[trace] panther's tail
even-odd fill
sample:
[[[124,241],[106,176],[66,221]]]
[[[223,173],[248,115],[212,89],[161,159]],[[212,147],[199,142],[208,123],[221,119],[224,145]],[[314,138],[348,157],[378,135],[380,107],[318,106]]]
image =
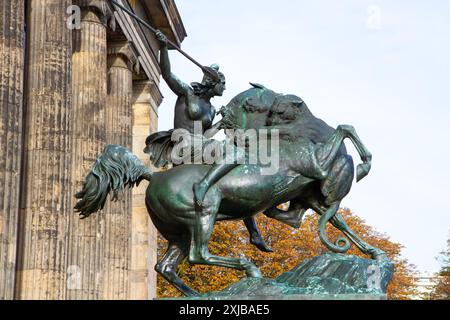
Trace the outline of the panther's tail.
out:
[[[75,197],[80,199],[74,208],[80,215],[82,219],[100,210],[104,207],[106,200],[108,194],[112,191],[112,201],[117,200],[119,191],[127,187],[131,188],[138,184],[144,179],[150,181],[153,173],[133,154],[127,149],[118,145],[108,145],[97,159],[92,169],[86,177],[82,191],[76,194]]]

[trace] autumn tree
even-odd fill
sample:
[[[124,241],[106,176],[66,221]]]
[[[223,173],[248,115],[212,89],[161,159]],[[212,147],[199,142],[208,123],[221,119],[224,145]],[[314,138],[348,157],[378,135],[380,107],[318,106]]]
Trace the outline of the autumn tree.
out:
[[[303,260],[328,252],[321,242],[317,234],[318,217],[314,214],[309,214],[304,217],[303,223],[300,229],[294,229],[286,225],[261,215],[257,216],[257,224],[268,245],[272,247],[274,253],[263,253],[249,243],[247,231],[242,221],[220,222],[215,227],[209,246],[211,253],[222,256],[245,257],[251,260],[259,267],[265,277],[274,278],[298,265]],[[402,246],[390,240],[388,236],[380,233],[365,223],[365,221],[355,215],[349,209],[341,209],[341,213],[351,228],[369,243],[385,251],[395,265],[395,273],[388,289],[388,298],[393,299],[406,299],[415,292],[414,275],[414,266],[401,256]],[[179,275],[188,285],[201,292],[205,292],[221,290],[245,276],[244,272],[227,268],[197,265],[191,266],[185,261],[179,268]],[[178,292],[162,278],[158,275],[158,297],[170,297],[181,296]],[[326,228],[330,239],[335,239],[341,235],[339,231],[330,225]],[[160,238],[158,254],[163,254],[167,243]],[[365,257],[356,247],[352,246],[348,253]]]
[[[450,300],[450,238],[447,241],[447,249],[441,253],[438,259],[442,265],[441,269],[438,274],[436,280],[436,284],[432,290],[431,295],[430,293],[430,298],[434,300]]]

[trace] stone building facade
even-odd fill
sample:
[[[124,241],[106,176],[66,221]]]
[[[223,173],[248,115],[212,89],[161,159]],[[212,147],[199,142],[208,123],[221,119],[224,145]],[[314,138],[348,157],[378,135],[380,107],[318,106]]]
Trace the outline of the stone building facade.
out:
[[[0,5],[0,299],[152,299],[155,295],[156,275],[153,269],[156,258],[156,232],[148,218],[144,202],[145,183],[132,191],[125,192],[118,203],[109,203],[105,209],[85,220],[80,220],[74,211],[75,193],[81,189],[83,179],[106,144],[116,143],[128,147],[143,160],[149,163],[142,151],[148,134],[157,129],[158,107],[163,100],[159,90],[160,72],[157,61],[159,45],[153,34],[139,25],[123,12],[113,12],[105,0],[1,0]],[[180,44],[187,35],[173,0],[117,0],[154,26],[160,29],[174,42]]]

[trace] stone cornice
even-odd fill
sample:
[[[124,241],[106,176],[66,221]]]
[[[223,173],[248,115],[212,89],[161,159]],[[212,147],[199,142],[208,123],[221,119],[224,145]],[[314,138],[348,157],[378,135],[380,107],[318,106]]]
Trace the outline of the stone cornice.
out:
[[[131,42],[137,53],[138,59],[142,68],[149,79],[158,79],[160,72],[157,57],[150,44],[145,33],[143,33],[138,23],[126,13],[119,9],[115,13],[120,28],[127,39]],[[129,7],[124,0],[117,0],[117,2],[129,8]]]
[[[133,18],[122,10],[116,8],[115,16],[119,27],[124,35],[131,43],[142,70],[149,79],[158,81],[161,73],[159,66],[158,57],[159,43],[152,32],[146,29]],[[135,2],[135,6],[130,7],[130,3],[126,0],[115,0],[124,7],[131,9],[140,17],[154,27],[161,30],[173,41],[179,44],[183,41],[186,36],[186,32],[175,4],[174,0],[140,0]],[[158,90],[159,94],[155,93],[155,101],[159,101],[161,95]]]
[[[142,0],[147,6],[149,15],[155,27],[163,31],[169,39],[180,45],[187,35],[186,31],[179,13],[174,0]]]
[[[179,44],[186,38],[187,34],[186,30],[182,22],[182,20],[174,0],[162,0],[165,4],[167,9],[168,15],[171,21],[171,26],[172,24],[173,29],[176,34],[179,41]]]

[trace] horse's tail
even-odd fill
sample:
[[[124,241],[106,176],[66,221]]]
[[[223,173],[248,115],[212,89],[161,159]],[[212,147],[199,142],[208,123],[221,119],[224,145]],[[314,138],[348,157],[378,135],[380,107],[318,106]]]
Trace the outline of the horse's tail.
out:
[[[82,191],[81,191],[74,196],[80,200],[76,204],[75,209],[83,219],[96,212],[103,209],[108,194],[112,191],[112,195],[111,200],[115,202],[118,198],[119,191],[123,191],[125,187],[133,187],[138,184],[144,179],[150,181],[153,174],[138,158],[127,149],[118,145],[107,145],[102,153],[97,159],[93,167],[85,179]]]
[[[343,237],[339,237],[333,244],[327,236],[325,229],[328,222],[335,216],[339,209],[339,203],[335,203],[335,204],[328,208],[325,212],[321,212],[321,216],[318,223],[318,229],[319,237],[322,243],[330,250],[337,253],[343,253],[347,252],[350,248],[350,244],[349,240]]]

